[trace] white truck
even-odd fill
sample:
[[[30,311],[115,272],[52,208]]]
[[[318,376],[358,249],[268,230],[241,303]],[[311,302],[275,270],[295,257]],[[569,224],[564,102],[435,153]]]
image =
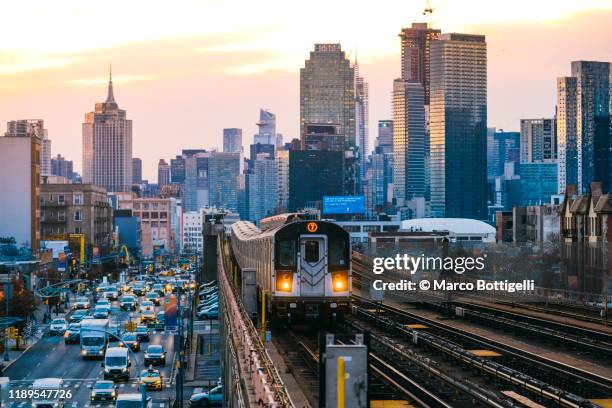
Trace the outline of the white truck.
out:
[[[63,400],[71,398],[62,387],[62,379],[58,378],[41,378],[35,380],[32,385],[32,408],[59,408],[64,407]]]
[[[103,358],[108,341],[109,321],[108,319],[86,319],[81,322],[80,333],[81,356],[85,359],[94,358],[99,359]]]

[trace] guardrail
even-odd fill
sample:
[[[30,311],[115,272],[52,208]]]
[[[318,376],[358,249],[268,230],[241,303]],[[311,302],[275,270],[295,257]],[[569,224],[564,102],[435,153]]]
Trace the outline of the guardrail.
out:
[[[255,402],[270,408],[295,408],[281,378],[265,348],[256,329],[241,303],[236,297],[227,278],[226,259],[227,253],[224,242],[220,239],[218,243],[217,254],[218,252],[219,283],[225,308],[225,312],[228,316],[230,321],[229,335],[234,343],[238,358],[240,362],[241,372],[246,382],[250,379],[250,385],[255,395]]]

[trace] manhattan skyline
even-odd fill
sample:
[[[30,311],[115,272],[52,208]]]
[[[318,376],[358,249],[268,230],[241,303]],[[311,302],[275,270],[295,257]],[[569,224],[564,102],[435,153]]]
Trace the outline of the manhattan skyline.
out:
[[[241,13],[227,28],[215,23],[205,29],[186,29],[177,24],[157,25],[162,7],[153,5],[144,10],[145,21],[128,25],[125,15],[120,17],[111,35],[91,28],[81,36],[69,35],[56,27],[64,23],[98,25],[107,11],[100,9],[86,11],[70,3],[61,5],[62,13],[41,22],[38,12],[21,26],[21,36],[9,35],[11,21],[0,28],[5,41],[0,41],[0,123],[15,119],[43,118],[53,144],[53,155],[61,154],[75,163],[75,170],[81,172],[81,116],[105,95],[109,61],[113,63],[115,96],[133,120],[134,156],[143,158],[143,178],[155,181],[159,158],[170,159],[166,152],[189,148],[222,148],[223,128],[243,128],[245,147],[252,142],[260,107],[269,109],[277,115],[277,131],[283,134],[286,142],[299,137],[299,71],[316,42],[339,42],[352,60],[358,50],[360,71],[370,86],[370,143],[372,147],[378,120],[391,119],[391,93],[394,79],[399,78],[400,42],[398,33],[414,21],[425,21],[420,13],[425,2],[414,2],[399,9],[399,2],[383,2],[374,9],[351,10],[340,27],[305,30],[299,24],[291,28],[296,13],[289,12],[285,4],[272,2],[279,12],[252,22]],[[607,39],[611,37],[612,1],[566,2],[543,2],[523,8],[526,15],[518,14],[516,3],[509,14],[502,5],[492,7],[480,2],[461,3],[473,14],[467,15],[449,2],[431,2],[435,9],[433,24],[443,32],[461,32],[486,35],[488,46],[488,126],[518,131],[523,117],[553,117],[556,98],[556,78],[565,75],[572,60],[611,61],[612,53]],[[231,13],[220,1],[209,1],[198,9],[205,23],[212,18],[211,13]],[[194,18],[187,12],[196,6],[181,3],[169,11],[171,17],[186,22]],[[3,5],[7,12],[32,16],[25,6]],[[341,18],[334,5],[321,22]],[[275,26],[281,15],[288,21]],[[128,14],[136,10],[126,5]]]

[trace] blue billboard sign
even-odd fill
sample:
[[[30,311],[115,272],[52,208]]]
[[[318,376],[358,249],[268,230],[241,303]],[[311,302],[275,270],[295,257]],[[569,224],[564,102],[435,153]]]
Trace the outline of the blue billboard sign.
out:
[[[165,328],[168,330],[172,330],[176,329],[178,325],[178,321],[177,317],[178,315],[178,311],[177,298],[171,294],[170,296],[166,297],[164,303],[164,318]]]
[[[365,213],[365,196],[323,196],[323,214],[360,214]]]

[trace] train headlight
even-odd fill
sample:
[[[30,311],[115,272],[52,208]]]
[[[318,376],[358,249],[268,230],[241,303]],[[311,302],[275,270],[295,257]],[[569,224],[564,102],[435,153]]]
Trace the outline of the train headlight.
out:
[[[348,291],[348,271],[343,271],[337,272],[332,273],[332,288],[334,292],[341,292]]]
[[[293,272],[280,272],[282,273],[277,273],[276,278],[276,290],[282,292],[291,292],[292,290],[293,276]]]

